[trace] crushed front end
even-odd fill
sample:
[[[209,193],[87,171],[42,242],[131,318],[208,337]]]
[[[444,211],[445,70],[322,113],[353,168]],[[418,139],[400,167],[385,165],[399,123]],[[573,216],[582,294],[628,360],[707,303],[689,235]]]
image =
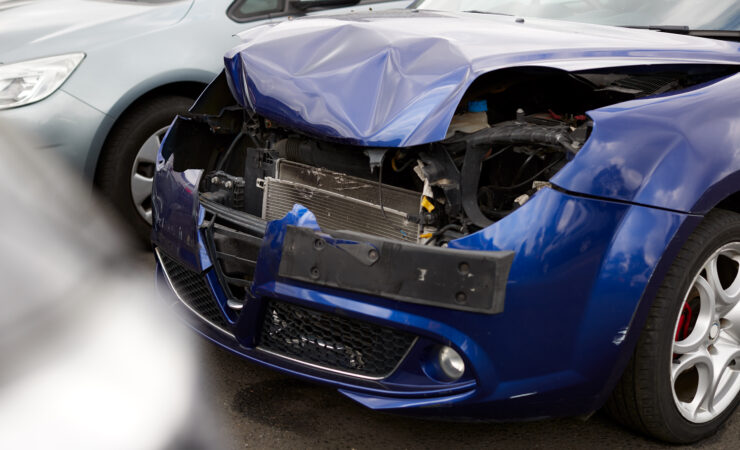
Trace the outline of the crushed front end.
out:
[[[678,84],[675,78],[598,72],[576,75],[548,69],[526,69],[519,72],[502,72],[473,86],[456,111],[444,140],[406,147],[363,146],[349,140],[318,136],[236,104],[224,72],[211,84],[188,114],[175,120],[158,156],[153,195],[155,247],[159,282],[173,306],[200,334],[244,357],[287,373],[328,384],[368,407],[423,415],[504,420],[587,413],[601,406],[629,351],[628,332],[638,305],[661,258],[646,257],[644,243],[635,237],[657,228],[650,251],[663,252],[686,217],[679,213],[576,195],[553,186],[549,180],[578,154],[594,128],[586,110],[652,93],[639,90]],[[617,84],[630,80],[631,92]],[[519,98],[533,99],[518,108]]]

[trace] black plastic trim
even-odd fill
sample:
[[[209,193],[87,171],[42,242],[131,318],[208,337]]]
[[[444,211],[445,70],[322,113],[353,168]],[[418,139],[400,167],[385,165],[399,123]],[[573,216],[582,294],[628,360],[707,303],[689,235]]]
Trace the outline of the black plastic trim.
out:
[[[365,234],[346,231],[333,231],[328,234],[302,227],[287,226],[278,275],[286,278],[334,288],[380,296],[406,302],[452,309],[489,314],[501,313],[504,308],[506,283],[514,255],[513,251],[475,251],[426,246],[381,238]]]
[[[222,205],[208,198],[208,193],[200,194],[200,203],[207,211],[217,215],[221,219],[239,226],[244,229],[257,238],[264,238],[267,222],[260,218]]]

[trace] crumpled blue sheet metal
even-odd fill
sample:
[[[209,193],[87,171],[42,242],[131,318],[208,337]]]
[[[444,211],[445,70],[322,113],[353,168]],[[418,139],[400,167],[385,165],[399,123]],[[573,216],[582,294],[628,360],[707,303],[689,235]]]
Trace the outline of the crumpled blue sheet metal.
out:
[[[395,11],[300,19],[250,30],[240,35],[244,42],[226,54],[225,61],[230,85],[237,101],[267,118],[317,136],[365,146],[411,146],[443,139],[452,117],[466,89],[479,75],[502,68],[521,66],[542,66],[568,70],[576,70],[644,64],[699,63],[740,64],[740,46],[734,43],[656,32],[545,20],[483,14],[399,10]]]

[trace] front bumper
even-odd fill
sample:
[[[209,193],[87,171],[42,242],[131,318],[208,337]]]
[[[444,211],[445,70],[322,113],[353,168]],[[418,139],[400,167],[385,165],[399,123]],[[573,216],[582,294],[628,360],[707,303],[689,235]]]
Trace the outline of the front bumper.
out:
[[[212,215],[200,200],[197,188],[201,174],[199,170],[174,171],[170,162],[159,160],[154,192],[156,215],[153,239],[158,251],[203,279],[224,323],[215,325],[192,311],[182,300],[172,305],[198,332],[239,355],[284,372],[335,386],[346,395],[374,409],[387,409],[419,415],[506,420],[580,414],[595,410],[605,400],[630,355],[641,325],[639,309],[650,301],[651,287],[661,282],[663,254],[681,242],[687,215],[668,211],[574,196],[552,189],[543,189],[515,213],[485,229],[451,243],[449,247],[467,252],[514,252],[505,288],[506,300],[503,310],[496,314],[404,301],[386,294],[321,281],[321,269],[315,279],[294,277],[280,266],[289,225],[316,232],[318,228],[309,211],[298,206],[283,219],[265,223],[264,239],[259,239],[249,300],[237,316],[227,305],[229,281],[219,276],[207,231]],[[413,343],[390,374],[379,377],[364,377],[280,356],[260,348],[260,332],[265,326],[266,310],[276,301],[324,314],[381,327],[415,337]],[[454,383],[437,378],[430,355],[443,344],[460,352],[467,366],[464,376]],[[248,234],[260,229],[260,219],[243,215],[244,223],[230,216],[231,225]],[[160,264],[160,281],[166,281]]]
[[[90,181],[94,175],[95,166],[105,137],[114,121],[108,116],[60,89],[49,97],[39,102],[24,106],[0,111],[0,121],[18,130],[38,145],[40,151],[53,153],[55,158],[60,158],[77,173],[83,173]]]

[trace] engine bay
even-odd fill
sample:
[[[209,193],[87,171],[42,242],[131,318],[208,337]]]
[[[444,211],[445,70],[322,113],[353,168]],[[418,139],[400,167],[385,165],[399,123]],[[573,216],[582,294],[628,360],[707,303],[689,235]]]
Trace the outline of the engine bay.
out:
[[[445,139],[427,144],[400,148],[364,147],[308,135],[234,105],[225,82],[211,86],[191,110],[188,142],[181,141],[176,148],[163,148],[163,154],[173,152],[175,169],[198,168],[204,170],[200,188],[203,198],[266,220],[280,219],[298,203],[313,212],[319,225],[328,230],[348,230],[425,245],[444,246],[447,242],[481,229],[501,219],[526,203],[540,189],[550,186],[549,180],[583,148],[594,126],[586,111],[642,97],[659,95],[703,83],[734,72],[738,69],[724,66],[646,66],[596,70],[574,73],[545,68],[520,68],[499,70],[478,78],[466,92],[453,116]]]

